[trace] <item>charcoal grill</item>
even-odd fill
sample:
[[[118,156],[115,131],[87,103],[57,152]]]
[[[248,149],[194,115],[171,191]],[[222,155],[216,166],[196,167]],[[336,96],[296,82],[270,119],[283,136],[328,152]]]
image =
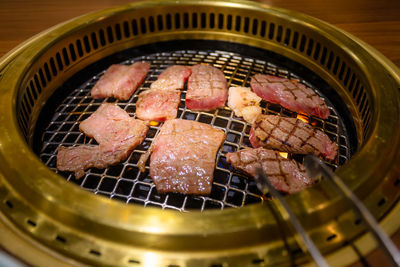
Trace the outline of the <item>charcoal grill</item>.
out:
[[[261,195],[254,182],[227,165],[224,154],[250,145],[248,139],[250,126],[235,116],[228,107],[209,112],[195,112],[185,108],[183,92],[178,114],[180,118],[208,123],[225,131],[228,136],[218,154],[212,193],[208,196],[185,196],[177,194],[159,194],[147,173],[139,173],[136,164],[138,159],[148,148],[161,125],[152,125],[144,142],[123,163],[102,170],[90,169],[82,179],[76,180],[72,174],[57,172],[55,154],[59,145],[74,145],[95,142],[78,131],[79,123],[93,113],[103,101],[116,103],[134,117],[137,95],[148,87],[166,67],[175,64],[210,64],[222,70],[231,86],[248,86],[250,77],[256,73],[265,73],[295,79],[312,88],[327,101],[331,114],[327,121],[294,113],[269,103],[264,103],[263,112],[305,119],[325,132],[339,144],[339,156],[330,166],[364,202],[386,231],[391,234],[398,230],[399,205],[398,152],[399,101],[398,90],[400,83],[399,72],[393,64],[363,42],[323,22],[298,13],[249,2],[174,1],[154,2],[148,1],[92,13],[57,26],[26,42],[3,57],[0,68],[1,111],[0,156],[0,244],[8,250],[33,263],[81,264],[143,266],[245,266],[250,265],[305,264],[312,261],[287,226],[287,218],[281,218],[279,205]],[[324,180],[313,187],[297,194],[286,197],[310,236],[329,262],[334,265],[348,264],[375,248],[374,242],[344,200],[337,195]],[[139,61],[148,61],[153,65],[145,81],[129,101],[118,101],[114,99],[94,100],[90,98],[90,89],[109,65],[115,63],[128,64]],[[17,252],[22,247],[28,252],[23,255]],[[300,161],[301,157],[289,155]]]

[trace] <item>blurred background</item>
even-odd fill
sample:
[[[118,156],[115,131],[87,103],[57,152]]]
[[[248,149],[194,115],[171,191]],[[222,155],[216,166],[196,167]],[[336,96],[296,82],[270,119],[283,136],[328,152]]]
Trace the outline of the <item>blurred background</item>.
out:
[[[400,0],[386,0],[380,1],[370,0],[262,0],[257,2],[297,11],[320,19],[330,23],[352,34],[371,45],[400,67]],[[28,38],[48,28],[66,20],[97,10],[133,2],[132,0],[61,0],[57,1],[49,0],[0,0],[0,57]]]

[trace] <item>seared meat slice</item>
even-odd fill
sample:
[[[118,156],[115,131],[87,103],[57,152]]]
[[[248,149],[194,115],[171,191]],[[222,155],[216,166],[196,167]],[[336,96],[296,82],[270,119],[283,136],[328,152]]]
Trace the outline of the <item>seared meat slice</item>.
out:
[[[158,78],[159,79],[151,84],[151,90],[148,90],[141,93],[137,102],[136,111],[138,118],[145,120],[152,120],[162,122],[168,119],[176,118],[180,99],[180,91],[175,89],[182,89],[186,80],[187,80],[191,73],[191,68],[185,66],[175,65],[167,68]]]
[[[337,144],[331,141],[327,135],[320,130],[316,129],[300,120],[295,118],[289,118],[273,115],[259,115],[257,118],[250,131],[250,141],[253,147],[261,147],[299,154],[313,154],[317,156],[322,156],[329,160],[334,160],[337,154]]]
[[[296,81],[264,74],[256,74],[251,80],[250,84],[253,91],[260,97],[269,102],[278,104],[290,110],[316,116],[324,119],[328,118],[330,112],[325,102],[311,89]]]
[[[248,148],[235,152],[226,154],[227,162],[232,164],[233,167],[242,171],[254,177],[256,174],[256,169],[261,167],[268,177],[272,185],[279,191],[292,194],[302,190],[312,185],[314,182],[307,174],[303,165],[293,160],[287,159],[279,155],[279,152],[262,148]]]
[[[191,68],[186,66],[176,65],[168,67],[165,71],[161,73],[157,80],[158,81],[153,82],[150,87],[152,89],[165,90],[169,90],[182,89],[189,76],[191,75]]]
[[[151,89],[143,92],[139,94],[138,100],[136,104],[136,113],[137,117],[143,120],[150,120],[162,122],[166,120],[176,118],[177,114],[177,110],[179,105],[180,99],[180,91],[176,90],[163,90]]]
[[[74,147],[67,147],[61,146],[58,148],[57,159],[57,169],[61,171],[70,171],[75,172],[75,176],[77,179],[81,177],[85,174],[84,170],[93,167],[97,167],[96,165],[97,159],[102,157],[99,157],[100,151],[99,146],[91,145],[81,145]],[[101,165],[99,168],[103,168]]]
[[[128,100],[134,92],[139,85],[143,82],[150,68],[150,64],[146,62],[137,62],[129,66],[125,65],[119,65],[115,64],[110,66],[105,73],[91,90],[91,94],[94,99],[109,97],[113,97],[122,100]]]
[[[114,104],[104,103],[92,115],[80,124],[80,130],[90,137],[93,137],[99,144],[100,146],[84,145],[73,147],[59,147],[57,157],[57,169],[64,171],[74,171],[76,178],[80,178],[84,174],[84,170],[91,167],[102,168],[115,164],[127,158],[135,147],[143,141],[146,135],[148,128],[147,124],[143,121],[132,118],[123,110]]]
[[[212,66],[204,65],[196,65],[192,67],[192,74],[189,78],[188,83],[188,87],[186,95],[186,104],[187,108],[194,110],[212,110],[224,106],[228,96],[227,82],[222,71]]]
[[[218,150],[225,138],[225,134],[222,130],[214,129],[212,126],[198,122],[178,119],[173,119],[165,122],[156,138],[156,139],[148,153],[144,154],[138,165],[143,171],[146,158],[152,152],[150,163],[150,175],[156,185],[157,191],[161,193],[166,192],[177,192],[187,194],[209,194],[211,190],[215,165],[215,158]]]
[[[230,87],[229,89],[228,106],[234,111],[236,116],[243,117],[245,121],[251,124],[253,123],[259,114],[261,114],[262,110],[260,106],[261,98],[254,93],[250,91],[250,88],[246,87]]]
[[[119,147],[126,144],[130,144],[136,138],[143,137],[146,135],[148,127],[146,122],[129,117],[129,114],[118,106],[110,103],[103,103],[94,113],[79,125],[79,129],[88,136],[94,138],[99,144]]]
[[[67,147],[62,146],[58,148],[57,161],[57,169],[63,171],[70,171],[75,172],[75,177],[78,179],[82,177],[85,173],[86,169],[93,167],[100,169],[117,164],[128,157],[132,150],[126,149],[126,147],[113,147],[105,145],[79,145],[81,146]]]

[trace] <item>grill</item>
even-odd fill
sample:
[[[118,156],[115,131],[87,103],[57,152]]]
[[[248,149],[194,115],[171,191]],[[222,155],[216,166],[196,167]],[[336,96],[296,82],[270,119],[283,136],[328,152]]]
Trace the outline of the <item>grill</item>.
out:
[[[243,174],[234,172],[224,157],[225,152],[233,152],[246,147],[251,147],[249,140],[249,132],[251,125],[236,117],[228,107],[209,112],[198,112],[185,109],[185,93],[183,93],[178,115],[180,119],[194,120],[212,125],[225,131],[227,138],[218,154],[214,182],[211,195],[198,197],[175,194],[158,194],[154,184],[148,173],[140,173],[136,164],[142,154],[148,149],[161,126],[151,126],[146,139],[123,164],[105,169],[99,170],[89,170],[83,179],[77,181],[71,173],[61,173],[67,180],[78,184],[83,188],[90,191],[129,203],[186,211],[192,209],[198,209],[202,210],[211,208],[240,207],[250,203],[262,202],[263,198],[252,179],[248,180]],[[278,66],[271,62],[244,56],[238,53],[216,50],[179,50],[181,51],[162,52],[145,55],[120,62],[120,64],[131,64],[138,61],[144,61],[151,62],[152,68],[147,79],[134,95],[130,101],[120,101],[118,105],[134,116],[137,96],[141,91],[149,89],[150,85],[167,66],[179,64],[187,65],[202,64],[211,64],[223,70],[230,86],[249,86],[250,78],[257,73],[265,73],[294,79],[304,83],[316,90],[312,85],[284,67]],[[41,146],[39,155],[43,162],[56,172],[56,155],[59,145],[69,146],[86,143],[93,144],[96,140],[87,138],[79,130],[79,122],[85,119],[97,109],[104,100],[95,100],[90,97],[90,90],[105,71],[101,71],[75,89],[66,97],[59,97],[56,93],[54,98],[64,99],[62,103],[54,108],[55,100],[38,121],[46,121],[47,114],[55,114],[44,128],[44,132],[38,131],[38,146]],[[328,102],[332,114],[327,120],[301,115],[303,119],[309,120],[312,124],[326,132],[339,146],[339,155],[334,162],[329,162],[334,169],[346,162],[351,151],[347,131],[332,103]],[[297,117],[296,113],[283,109],[278,105],[267,103],[264,109],[264,113],[271,114],[280,114],[284,116]],[[169,47],[185,46],[184,42],[178,44],[170,43],[163,43],[152,49],[159,51]],[[204,42],[203,47],[215,47],[216,44]],[[106,62],[113,62],[117,60],[110,58]],[[106,99],[105,101],[115,102],[115,99]],[[142,47],[140,51],[147,51],[146,47]],[[287,61],[288,65],[295,64]]]
[[[57,173],[55,154],[59,145],[72,145],[95,142],[79,132],[79,122],[91,115],[103,101],[115,102],[134,117],[137,94],[146,89],[166,67],[174,64],[191,65],[202,63],[216,66],[222,70],[231,86],[248,86],[250,77],[258,72],[296,79],[312,88],[326,100],[332,114],[326,121],[301,115],[339,144],[339,156],[330,166],[360,198],[389,235],[398,230],[400,171],[398,167],[400,137],[397,131],[400,119],[399,91],[400,74],[393,64],[357,39],[322,22],[298,13],[248,2],[174,1],[154,2],[148,1],[102,11],[84,16],[58,26],[28,41],[2,59],[0,67],[0,221],[0,245],[15,254],[24,247],[27,260],[37,264],[81,263],[95,265],[147,266],[247,266],[303,264],[311,262],[309,256],[290,228],[279,203],[258,191],[253,180],[234,170],[225,161],[224,154],[248,146],[249,125],[234,116],[229,107],[210,112],[194,112],[185,108],[183,92],[178,114],[180,118],[208,123],[225,131],[227,138],[217,155],[217,164],[211,196],[187,196],[176,194],[158,194],[147,172],[140,175],[136,165],[139,156],[147,150],[161,125],[151,126],[144,142],[123,163],[101,170],[91,169],[78,181],[69,173]],[[286,200],[328,262],[334,265],[345,265],[370,252],[375,246],[359,219],[342,198],[335,193],[325,180],[312,187],[292,196],[286,196]],[[129,64],[137,61],[149,61],[152,65],[146,80],[129,101],[92,100],[88,92],[109,65],[115,63]],[[264,113],[296,117],[300,115],[268,103],[263,108]],[[288,155],[300,161],[303,157]]]

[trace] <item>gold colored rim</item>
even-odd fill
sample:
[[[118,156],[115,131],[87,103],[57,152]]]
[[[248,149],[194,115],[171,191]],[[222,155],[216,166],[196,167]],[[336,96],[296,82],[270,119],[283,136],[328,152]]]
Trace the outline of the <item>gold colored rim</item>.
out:
[[[161,266],[172,264],[183,266],[208,266],[212,264],[227,263],[234,266],[261,258],[266,265],[273,264],[287,257],[273,213],[279,205],[274,202],[263,205],[250,205],[240,209],[184,213],[127,205],[86,192],[62,179],[44,165],[32,151],[21,132],[16,113],[18,101],[21,97],[19,91],[34,62],[39,58],[41,53],[63,38],[92,24],[98,23],[133,10],[145,10],[153,8],[170,9],[181,6],[233,8],[245,11],[271,14],[282,20],[307,27],[316,35],[324,35],[330,42],[338,44],[365,74],[375,105],[380,108],[372,111],[376,122],[368,139],[358,136],[363,145],[350,161],[337,172],[364,200],[371,208],[375,199],[369,200],[368,193],[385,190],[397,177],[400,171],[397,165],[400,156],[398,150],[400,138],[398,131],[400,111],[398,89],[400,82],[400,72],[392,63],[375,50],[353,36],[321,21],[298,13],[255,3],[242,1],[225,2],[221,1],[148,1],[95,12],[69,21],[54,27],[30,39],[3,57],[0,63],[0,165],[0,226],[5,235],[0,235],[0,244],[11,252],[17,251],[23,239],[33,239],[52,253],[41,253],[36,256],[22,253],[17,255],[34,263],[40,263],[45,259],[63,262],[69,257],[81,263],[126,265],[151,263]],[[312,196],[325,185],[321,185],[287,198],[296,211],[310,234],[322,243],[321,229],[337,228],[340,222],[352,218],[343,200],[338,197],[324,203],[315,203]],[[135,45],[150,43],[154,40],[173,40],[183,38],[222,40],[247,44],[265,49],[266,42],[256,38],[228,32],[194,32],[187,31],[156,35],[136,41]],[[289,58],[302,62],[313,71],[317,72],[335,88],[341,86],[335,76],[319,67],[307,57],[268,42],[268,50],[276,51]],[[392,207],[381,214],[383,227],[389,234],[397,230],[396,219],[399,215],[398,192],[390,194]],[[354,254],[347,248],[324,251],[328,260],[340,265],[349,263],[355,259]],[[371,237],[359,236],[359,247],[363,253],[369,252],[373,247],[363,241]],[[332,219],[328,209],[340,210],[343,214],[340,218]],[[109,52],[105,51],[91,57],[93,62]],[[126,43],[115,47],[114,51],[126,48],[133,44]],[[289,234],[289,246],[295,246],[295,237]],[[33,241],[25,241],[23,248],[33,247]],[[43,94],[43,103],[53,93]],[[78,67],[71,66],[70,73],[74,73]],[[307,260],[303,257],[297,261],[301,264]],[[361,124],[355,120],[356,127],[361,128]],[[344,92],[341,97],[351,99]],[[348,110],[354,110],[354,106],[349,105]],[[322,227],[315,224],[323,221]],[[387,181],[382,186],[380,180]],[[347,258],[340,255],[352,255]],[[371,180],[367,185],[364,180]]]

